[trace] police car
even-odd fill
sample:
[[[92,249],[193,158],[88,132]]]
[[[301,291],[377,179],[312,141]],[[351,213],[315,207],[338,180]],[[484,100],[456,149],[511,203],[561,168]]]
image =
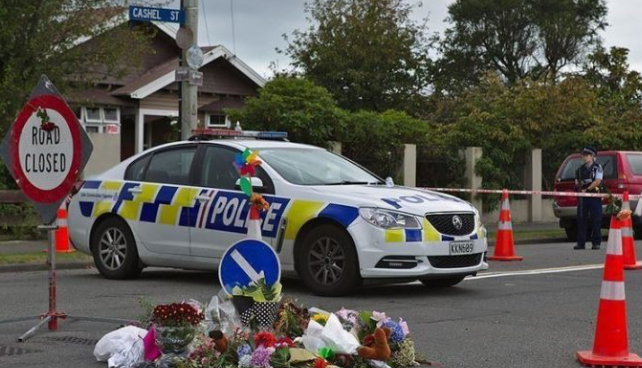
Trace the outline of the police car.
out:
[[[262,236],[279,253],[283,274],[298,275],[311,290],[320,295],[344,295],[354,290],[365,280],[420,281],[428,286],[441,287],[454,285],[488,267],[485,256],[487,250],[486,231],[475,208],[469,203],[449,195],[391,185],[352,161],[321,148],[287,142],[279,132],[230,132],[235,139],[213,139],[218,133],[202,132],[194,139],[159,146],[132,157],[100,175],[85,181],[69,202],[68,219],[71,241],[78,250],[93,255],[97,269],[105,278],[122,279],[137,277],[146,265],[199,270],[216,270],[221,258],[228,247],[246,236],[249,210],[248,198],[239,190],[239,175],[233,163],[236,153],[248,148],[258,152],[263,163],[252,181],[253,191],[261,193],[270,205],[269,210],[262,214]]]

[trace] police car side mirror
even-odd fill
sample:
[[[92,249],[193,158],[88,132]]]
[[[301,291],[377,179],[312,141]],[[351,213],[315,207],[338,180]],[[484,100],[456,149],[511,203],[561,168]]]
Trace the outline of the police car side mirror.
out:
[[[394,187],[395,185],[393,179],[391,177],[387,177],[385,180],[386,186],[389,187]]]
[[[256,177],[251,177],[251,183],[253,188],[255,189],[259,189],[259,190],[264,188],[264,184],[262,180],[260,178]],[[235,186],[236,189],[240,190],[240,179],[241,178],[237,179]]]

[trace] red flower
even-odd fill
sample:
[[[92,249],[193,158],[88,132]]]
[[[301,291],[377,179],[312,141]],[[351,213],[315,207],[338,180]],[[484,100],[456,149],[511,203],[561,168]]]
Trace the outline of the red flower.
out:
[[[276,342],[276,347],[282,348],[283,347],[290,347],[290,348],[294,347],[294,343],[293,342],[289,337],[285,336],[284,337],[280,337]]]
[[[314,368],[326,368],[327,366],[327,362],[322,358],[317,358],[314,363]]]
[[[254,340],[255,344],[257,347],[262,346],[265,348],[274,347],[276,340],[273,334],[268,332],[260,332],[255,335]]]

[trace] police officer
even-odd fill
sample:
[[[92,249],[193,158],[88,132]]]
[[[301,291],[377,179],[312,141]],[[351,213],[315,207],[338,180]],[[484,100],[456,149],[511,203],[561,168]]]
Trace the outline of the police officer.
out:
[[[585,249],[585,245],[587,232],[586,228],[587,218],[590,217],[592,225],[592,234],[591,239],[592,245],[592,249],[600,249],[601,239],[602,201],[600,197],[580,197],[578,201],[578,225],[577,244],[573,249]],[[584,163],[577,169],[575,174],[577,190],[583,193],[600,193],[603,176],[603,168],[594,160],[598,150],[592,147],[586,147],[581,152]]]

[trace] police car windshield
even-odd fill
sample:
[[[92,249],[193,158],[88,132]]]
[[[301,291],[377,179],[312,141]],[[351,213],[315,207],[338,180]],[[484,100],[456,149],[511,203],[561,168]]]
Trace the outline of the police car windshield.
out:
[[[290,148],[266,148],[259,151],[259,157],[264,161],[288,182],[299,185],[339,185],[362,184],[384,184],[382,180],[359,166],[333,153],[320,149]]]

